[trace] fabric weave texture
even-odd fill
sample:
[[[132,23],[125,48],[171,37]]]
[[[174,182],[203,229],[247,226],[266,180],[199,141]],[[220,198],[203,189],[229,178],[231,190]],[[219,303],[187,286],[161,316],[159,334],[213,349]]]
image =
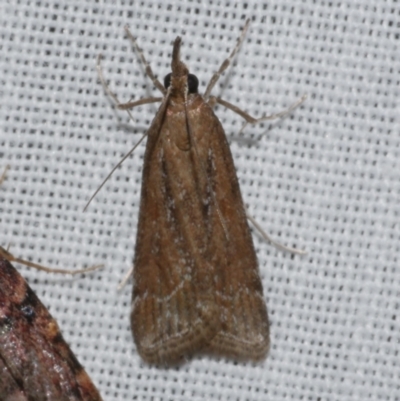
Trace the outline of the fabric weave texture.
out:
[[[0,1],[0,169],[10,164],[6,180],[0,188],[0,244],[19,256],[48,266],[74,268],[104,263],[103,270],[78,277],[56,276],[17,266],[60,325],[63,335],[106,400],[233,400],[248,401],[349,400],[394,401],[400,399],[399,325],[400,261],[400,139],[399,72],[400,4],[394,0],[325,2],[284,0],[235,2],[227,1],[64,1]],[[144,145],[140,145],[83,212],[87,200],[121,157],[140,139],[154,116],[158,105],[144,105],[132,111],[133,121],[122,111],[117,111],[98,83],[95,58],[102,52],[104,75],[120,101],[160,95],[148,79],[122,28],[127,24],[160,81],[170,70],[172,43],[176,36],[182,36],[182,59],[199,79],[201,93],[213,74],[235,45],[247,17],[253,19],[241,50],[212,92],[256,117],[282,111],[306,93],[307,101],[283,120],[247,127],[240,136],[241,118],[220,106],[215,108],[230,142],[244,199],[250,213],[272,237],[283,244],[307,250],[303,257],[280,251],[266,243],[254,229],[254,239],[271,325],[271,350],[266,360],[257,364],[197,356],[178,368],[164,369],[146,365],[138,356],[130,331],[131,282],[119,292],[116,287],[132,263],[138,213]]]

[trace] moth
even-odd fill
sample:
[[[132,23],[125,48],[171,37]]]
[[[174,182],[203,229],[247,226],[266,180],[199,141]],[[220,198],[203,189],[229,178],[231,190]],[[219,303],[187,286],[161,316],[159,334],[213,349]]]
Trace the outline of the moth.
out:
[[[161,105],[146,134],[147,140],[144,160],[140,206],[133,270],[134,281],[131,316],[132,333],[139,353],[144,360],[150,363],[168,365],[178,363],[194,353],[203,352],[239,359],[259,360],[266,356],[270,345],[268,316],[254,247],[230,149],[222,125],[211,108],[218,102],[242,116],[247,124],[280,117],[288,113],[301,103],[302,99],[282,113],[255,119],[228,102],[210,95],[212,89],[238,50],[249,25],[248,20],[235,48],[211,80],[203,96],[198,93],[198,79],[180,59],[181,37],[175,39],[172,52],[171,72],[165,77],[164,86],[156,79],[135,40],[126,28],[127,33],[145,65],[147,74],[163,94],[163,98],[150,98],[122,104],[107,87],[98,62],[99,77],[109,95],[113,97],[119,108],[127,110],[139,105],[161,101]]]
[[[0,254],[0,401],[102,401],[101,396],[89,377],[63,338],[56,322],[24,279],[2,254]]]

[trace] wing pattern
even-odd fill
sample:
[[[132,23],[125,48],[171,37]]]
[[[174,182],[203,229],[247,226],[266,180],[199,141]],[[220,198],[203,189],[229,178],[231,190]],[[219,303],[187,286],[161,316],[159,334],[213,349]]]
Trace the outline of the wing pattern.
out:
[[[174,363],[191,354],[201,350],[232,357],[256,360],[265,356],[269,346],[268,319],[256,257],[231,154],[222,126],[210,107],[199,94],[190,94],[186,104],[165,100],[150,129],[143,172],[142,192],[134,264],[134,281],[132,315],[132,331],[140,354],[148,363]]]

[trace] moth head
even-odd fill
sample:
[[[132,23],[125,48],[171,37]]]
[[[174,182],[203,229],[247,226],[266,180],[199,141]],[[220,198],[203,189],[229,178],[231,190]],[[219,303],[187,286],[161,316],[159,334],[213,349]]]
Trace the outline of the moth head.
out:
[[[187,94],[196,93],[198,92],[198,88],[199,82],[196,76],[190,73],[187,67],[180,59],[180,54],[181,38],[177,37],[174,42],[173,49],[171,67],[172,72],[166,75],[164,79],[164,85],[167,90],[171,86],[172,95],[186,97]]]

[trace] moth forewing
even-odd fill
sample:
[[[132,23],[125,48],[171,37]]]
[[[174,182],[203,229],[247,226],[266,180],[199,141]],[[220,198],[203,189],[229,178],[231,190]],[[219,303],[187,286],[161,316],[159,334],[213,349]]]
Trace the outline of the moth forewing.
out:
[[[94,385],[64,340],[55,321],[26,282],[9,261],[0,255],[0,399],[10,401],[19,400],[23,401],[27,400],[88,401],[101,401],[101,397]]]

